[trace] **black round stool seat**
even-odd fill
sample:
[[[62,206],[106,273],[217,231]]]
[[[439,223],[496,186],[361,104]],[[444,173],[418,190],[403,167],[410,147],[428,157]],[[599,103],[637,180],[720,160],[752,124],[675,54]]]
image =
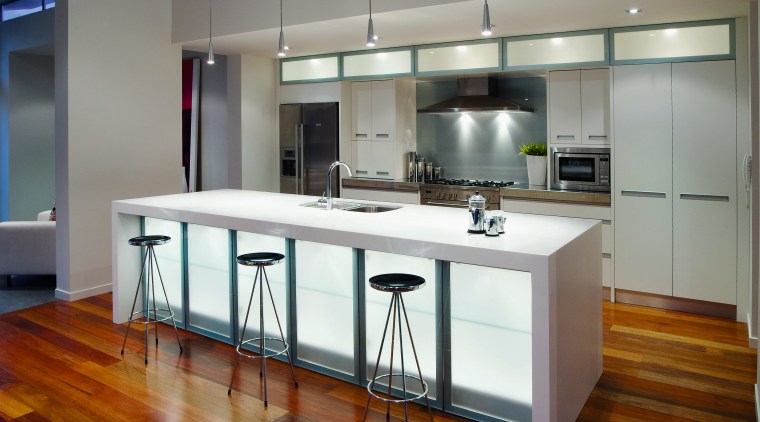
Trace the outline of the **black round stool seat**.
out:
[[[161,245],[169,242],[172,239],[168,236],[162,235],[146,235],[144,236],[139,236],[129,239],[129,244],[135,246],[150,246]]]
[[[276,264],[280,262],[285,258],[283,254],[278,253],[268,252],[258,252],[254,253],[250,253],[237,256],[237,262],[242,265],[251,266],[270,266]]]
[[[406,292],[416,290],[424,286],[425,282],[425,279],[419,276],[401,273],[391,273],[387,274],[382,274],[374,276],[369,279],[370,286],[376,290],[390,292]]]

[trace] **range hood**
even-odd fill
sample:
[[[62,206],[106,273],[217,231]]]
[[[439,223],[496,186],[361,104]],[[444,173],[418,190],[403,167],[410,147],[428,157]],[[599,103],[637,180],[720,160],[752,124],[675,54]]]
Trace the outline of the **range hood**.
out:
[[[462,77],[458,79],[458,95],[454,97],[417,110],[420,113],[451,113],[474,112],[507,112],[511,113],[522,112],[533,112],[534,109],[525,105],[521,105],[505,99],[498,96],[498,79],[485,76],[480,77]]]

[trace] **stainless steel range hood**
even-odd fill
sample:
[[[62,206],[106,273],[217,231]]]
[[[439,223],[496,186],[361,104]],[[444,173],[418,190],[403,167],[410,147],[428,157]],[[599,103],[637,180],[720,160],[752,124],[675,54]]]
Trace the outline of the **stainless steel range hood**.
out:
[[[505,99],[498,96],[498,79],[485,76],[480,77],[462,77],[458,79],[458,95],[454,97],[417,110],[420,113],[452,113],[475,112],[507,112],[511,113],[524,112],[533,112],[534,109],[525,105],[521,105]]]

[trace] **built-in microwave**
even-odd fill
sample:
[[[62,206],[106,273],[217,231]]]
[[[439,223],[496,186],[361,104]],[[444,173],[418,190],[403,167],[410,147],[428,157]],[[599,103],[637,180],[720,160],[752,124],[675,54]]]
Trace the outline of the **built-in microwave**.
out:
[[[551,188],[564,190],[610,192],[610,179],[611,171],[610,148],[604,148],[552,147],[550,151],[551,155]]]

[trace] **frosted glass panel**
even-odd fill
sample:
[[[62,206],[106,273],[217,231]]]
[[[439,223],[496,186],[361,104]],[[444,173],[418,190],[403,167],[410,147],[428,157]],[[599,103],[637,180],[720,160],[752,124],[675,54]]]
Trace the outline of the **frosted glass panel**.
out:
[[[424,278],[427,282],[421,289],[402,294],[423,377],[429,388],[428,397],[434,399],[436,395],[436,345],[438,341],[436,337],[435,298],[435,260],[370,251],[365,251],[366,299],[366,340],[367,378],[372,378],[392,294],[375,290],[369,286],[368,279],[374,275],[397,272],[414,274]],[[407,374],[416,374],[416,368],[410,344],[404,329],[404,357]],[[389,326],[378,375],[388,373],[390,361],[390,342],[391,326]],[[394,372],[400,372],[400,353],[397,345],[394,356]],[[422,392],[419,384],[413,381],[411,386],[407,383],[407,391]],[[401,383],[394,379],[394,388],[401,388]]]
[[[421,48],[417,50],[418,70],[420,72],[491,68],[500,67],[499,58],[499,42],[492,43],[470,44],[463,44],[448,46]]]
[[[723,55],[731,54],[731,36],[729,23],[719,25],[691,27],[679,27],[643,30],[639,31],[613,33],[614,51],[614,60],[630,60],[700,56]]]
[[[605,60],[605,42],[603,33],[590,35],[557,37],[537,39],[506,41],[507,66],[512,67],[572,63],[601,62]]]
[[[144,234],[149,235],[165,235],[171,237],[171,241],[163,245],[154,247],[155,254],[166,291],[174,316],[175,321],[179,324],[183,323],[182,270],[182,249],[181,224],[177,222],[145,217],[144,222]],[[166,308],[166,303],[163,292],[156,285],[156,304],[158,308]],[[171,320],[165,321],[170,324]]]
[[[313,58],[309,58],[301,60],[285,61],[282,62],[282,81],[317,80],[317,79],[338,78],[339,74],[338,69],[338,56],[333,57]]]
[[[298,358],[305,361],[351,375],[354,374],[355,349],[354,330],[354,305],[353,252],[351,248],[321,244],[303,241],[296,241],[296,306],[298,330]]]
[[[370,54],[353,55],[343,56],[343,77],[349,77],[373,75],[371,76],[410,73],[412,72],[412,54],[411,50],[399,51],[381,52]]]
[[[286,287],[287,277],[287,259],[275,265],[266,267],[266,278],[268,279],[277,314],[277,318],[265,283],[263,292],[264,300],[265,337],[280,338],[280,331],[276,322],[278,316],[286,341],[288,337],[287,328],[288,320]],[[237,232],[237,251],[238,255],[256,252],[273,252],[286,255],[286,240],[283,238],[243,232]],[[255,277],[256,267],[236,264],[238,272],[238,311],[239,331],[243,327]],[[257,283],[253,297],[245,337],[247,339],[259,337],[260,330],[259,321],[261,284]],[[281,351],[283,345],[278,342],[267,343],[267,349]]]
[[[189,325],[211,332],[227,339],[231,338],[230,307],[230,261],[229,232],[225,229],[189,224],[187,229],[188,243],[188,257]]]
[[[454,263],[450,264],[451,332],[451,365],[452,405],[510,420],[527,421],[531,419],[532,394],[531,273]]]

